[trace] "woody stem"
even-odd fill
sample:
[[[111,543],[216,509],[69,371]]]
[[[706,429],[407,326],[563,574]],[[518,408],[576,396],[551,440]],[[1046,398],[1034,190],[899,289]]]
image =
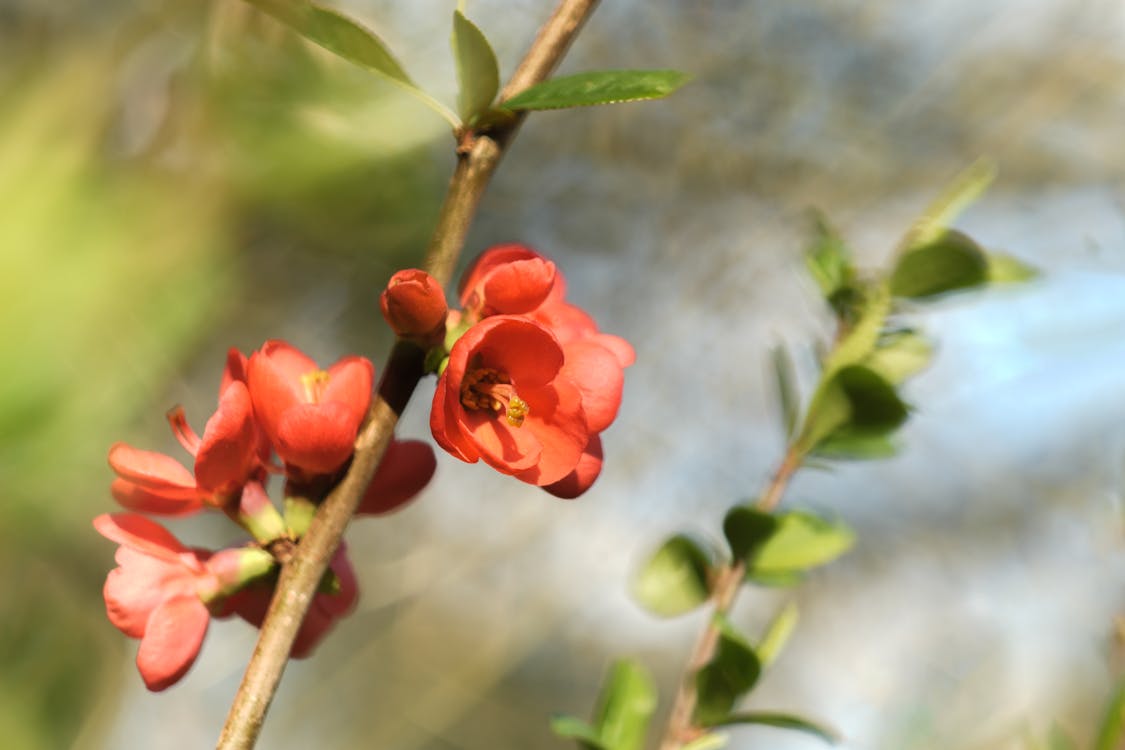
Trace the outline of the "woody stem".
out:
[[[341,482],[326,495],[290,562],[285,563],[254,651],[230,709],[217,746],[218,750],[245,750],[254,746],[288,660],[288,655],[320,581],[390,441],[396,424],[423,373],[423,353],[413,345],[399,340],[392,351],[365,423],[357,436],[354,459]],[[485,133],[469,133],[463,137],[458,159],[426,256],[425,269],[443,285],[448,283],[489,180],[526,115],[520,112],[510,121]],[[558,65],[578,31],[597,5],[597,0],[561,0],[501,94],[502,101],[547,78]]]

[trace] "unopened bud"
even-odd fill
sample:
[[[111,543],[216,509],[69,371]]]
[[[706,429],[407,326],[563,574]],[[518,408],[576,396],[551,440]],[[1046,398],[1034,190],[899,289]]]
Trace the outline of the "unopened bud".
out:
[[[448,308],[445,296],[440,284],[426,272],[414,268],[395,272],[381,296],[381,308],[385,319],[397,336],[429,344],[442,338]]]

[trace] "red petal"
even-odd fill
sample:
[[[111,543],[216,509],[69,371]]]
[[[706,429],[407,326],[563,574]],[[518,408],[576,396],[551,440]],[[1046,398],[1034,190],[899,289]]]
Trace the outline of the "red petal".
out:
[[[207,422],[195,465],[195,475],[199,486],[211,492],[232,492],[245,482],[258,462],[256,424],[253,419],[253,409],[249,391],[243,383],[235,381],[223,393],[217,411]]]
[[[521,314],[530,312],[538,307],[546,300],[554,285],[556,276],[555,264],[542,258],[537,257],[529,259],[512,261],[499,266],[488,273],[483,285],[484,303],[485,308],[500,314]]]
[[[166,497],[194,497],[197,493],[195,478],[189,470],[173,458],[160,453],[138,449],[120,442],[111,446],[108,458],[110,466],[120,477]]]
[[[600,436],[594,434],[575,469],[560,481],[543,487],[548,493],[563,499],[572,499],[581,495],[592,485],[599,475],[603,464],[602,446]]]
[[[436,469],[436,460],[432,448],[426,443],[414,440],[397,441],[392,440],[356,512],[373,515],[382,515],[398,509],[412,499],[428,484]]]
[[[539,254],[530,248],[519,244],[504,244],[494,246],[480,254],[470,267],[465,272],[458,287],[458,292],[461,297],[462,306],[468,306],[467,297],[485,278],[496,267],[516,261],[536,258],[540,258]]]
[[[474,463],[479,460],[479,455],[474,445],[461,432],[458,418],[461,408],[458,400],[449,401],[446,384],[447,379],[444,374],[438,380],[431,408],[430,421],[432,435],[442,448],[459,459],[468,463]]]
[[[289,379],[300,383],[301,376],[320,369],[315,361],[293,346],[282,340],[269,340],[261,347],[260,354],[268,359]]]
[[[348,407],[335,402],[316,404],[301,404],[286,410],[279,421],[275,444],[276,453],[287,463],[313,474],[330,474],[340,467],[353,453],[358,424],[353,413]]]
[[[184,553],[190,554],[190,550],[185,547],[169,532],[162,526],[142,516],[131,513],[117,513],[113,514],[102,514],[93,519],[94,528],[103,536],[115,542],[156,558],[182,564]]]
[[[220,390],[220,395],[225,392],[228,386],[233,382],[247,383],[247,374],[248,358],[236,348],[233,347],[228,350],[227,358],[221,381]]]
[[[538,463],[531,469],[516,475],[520,480],[541,486],[558,482],[575,469],[590,438],[579,390],[563,377],[555,381],[553,389],[528,392],[526,399],[530,409],[521,429],[530,429],[543,448]]]
[[[171,492],[159,492],[145,488],[123,479],[117,478],[111,483],[110,490],[113,497],[126,509],[151,514],[169,516],[181,516],[196,513],[204,507],[204,493],[194,492],[188,497],[178,490]]]
[[[178,681],[194,663],[206,633],[210,618],[209,612],[197,596],[180,596],[165,600],[153,612],[148,622],[137,656],[137,666],[148,689],[152,691],[161,691]]]
[[[275,441],[281,416],[286,410],[307,401],[300,375],[317,370],[315,363],[292,348],[277,342],[270,342],[260,351],[251,355],[247,368],[247,380],[255,417],[271,441]],[[307,368],[302,372],[292,373],[293,368],[307,362]],[[276,359],[266,352],[280,351]],[[277,345],[269,349],[271,343]]]
[[[320,403],[334,402],[345,406],[350,413],[356,430],[366,415],[370,403],[374,378],[374,365],[364,357],[350,356],[341,359],[328,369],[329,378],[320,395]]]
[[[564,363],[563,353],[556,338],[545,327],[525,317],[509,316],[495,316],[486,319],[471,328],[458,340],[450,354],[450,365],[458,354],[466,364],[493,368],[507,375],[518,392],[522,388],[532,388],[552,382]],[[450,388],[455,383],[459,392],[461,382],[450,380]]]
[[[139,638],[144,635],[146,624],[152,612],[169,593],[163,589],[166,582],[177,577],[191,577],[178,561],[172,562],[144,554],[126,547],[119,547],[116,557],[119,567],[112,570],[107,576],[103,591],[108,620],[128,637]]]
[[[461,425],[471,438],[482,459],[501,473],[511,474],[531,468],[541,460],[542,449],[537,432],[530,429],[525,421],[523,426],[515,427],[508,424],[505,417],[486,410],[462,410]]]
[[[581,392],[582,406],[586,415],[589,431],[595,434],[606,429],[616,417],[621,401],[624,382],[624,374],[616,355],[591,337],[571,342],[564,347],[566,362],[562,371],[564,376],[571,380]]]

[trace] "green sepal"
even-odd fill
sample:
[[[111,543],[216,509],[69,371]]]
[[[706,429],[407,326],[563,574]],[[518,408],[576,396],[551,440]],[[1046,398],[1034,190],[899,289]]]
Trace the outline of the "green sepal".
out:
[[[284,513],[285,525],[292,540],[300,539],[307,531],[318,508],[309,498],[299,495],[284,497]]]

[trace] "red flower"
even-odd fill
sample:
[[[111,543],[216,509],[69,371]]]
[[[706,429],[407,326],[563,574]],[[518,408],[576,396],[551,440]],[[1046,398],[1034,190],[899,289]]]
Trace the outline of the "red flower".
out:
[[[206,505],[224,506],[237,496],[243,485],[252,478],[263,479],[269,450],[254,420],[251,399],[244,381],[236,375],[241,354],[233,349],[229,355],[217,411],[207,422],[202,439],[191,429],[181,408],[173,409],[168,415],[173,431],[181,444],[195,458],[194,474],[172,458],[160,453],[136,449],[124,443],[116,443],[110,448],[109,463],[118,476],[111,485],[111,493],[124,507],[144,512],[166,515],[183,515],[196,512]]]
[[[136,663],[145,684],[152,691],[163,690],[178,681],[194,663],[207,630],[211,616],[207,604],[218,600],[227,591],[240,584],[246,573],[240,561],[244,553],[263,555],[259,550],[225,550],[214,555],[206,551],[186,548],[163,527],[139,515],[124,513],[98,516],[93,523],[99,533],[120,545],[116,554],[117,567],[108,574],[103,592],[109,620],[127,636],[140,639]]]
[[[471,327],[453,346],[445,371],[439,379],[431,413],[431,430],[439,445],[468,463],[482,459],[498,470],[542,487],[562,480],[576,468],[590,437],[580,389],[563,373],[564,357],[557,340],[547,329],[521,316],[493,316]]]
[[[336,592],[320,592],[315,595],[305,618],[297,634],[290,656],[294,658],[305,658],[334,625],[335,621],[345,616],[354,607],[358,597],[358,587],[354,571],[347,557],[345,545],[342,541],[329,566],[336,579]],[[273,593],[272,586],[250,586],[229,596],[223,614],[236,614],[258,628],[263,624]]]
[[[459,289],[462,306],[476,319],[498,314],[527,314],[543,304],[561,276],[553,263],[529,248],[516,244],[497,245],[481,254],[463,276]]]
[[[331,474],[340,468],[352,455],[357,432],[369,406],[375,370],[368,359],[352,356],[343,358],[324,372],[313,360],[283,341],[269,341],[249,358],[248,381],[254,413],[278,456],[292,469],[308,474]]]
[[[375,515],[386,515],[403,507],[419,493],[428,484],[436,469],[436,461],[433,450],[428,443],[414,440],[392,440],[385,453],[357,510],[358,514]]]
[[[439,343],[444,334],[448,307],[444,293],[439,283],[427,272],[415,269],[408,269],[394,273],[380,297],[380,304],[384,318],[397,336],[417,340],[424,344]]]

